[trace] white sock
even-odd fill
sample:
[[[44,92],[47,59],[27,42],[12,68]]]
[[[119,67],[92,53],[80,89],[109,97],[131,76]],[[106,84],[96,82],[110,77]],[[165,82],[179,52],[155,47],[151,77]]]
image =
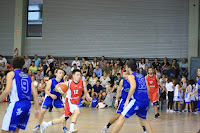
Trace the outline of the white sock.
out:
[[[50,121],[45,123],[45,128],[47,128],[49,126],[53,125],[53,121]]]
[[[75,126],[75,123],[73,121],[70,125],[70,131],[73,131]]]

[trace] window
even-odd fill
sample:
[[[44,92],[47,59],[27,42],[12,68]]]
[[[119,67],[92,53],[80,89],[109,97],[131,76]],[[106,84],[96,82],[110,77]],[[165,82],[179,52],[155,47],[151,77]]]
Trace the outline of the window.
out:
[[[42,22],[43,18],[42,20],[43,8],[43,0],[28,0],[28,8],[27,12],[28,10],[27,16],[28,14],[27,21],[27,31],[26,36],[29,37],[41,37],[42,35]]]

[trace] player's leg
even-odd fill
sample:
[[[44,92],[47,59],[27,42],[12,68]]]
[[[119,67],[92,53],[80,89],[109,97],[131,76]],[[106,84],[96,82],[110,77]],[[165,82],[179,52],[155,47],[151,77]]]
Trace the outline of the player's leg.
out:
[[[10,133],[12,132],[8,131],[1,130],[1,133]]]
[[[189,108],[190,108],[189,112],[193,111],[192,110],[191,102],[189,102]]]
[[[63,119],[61,116],[60,119],[63,123],[63,132],[66,132],[67,131],[65,118]],[[62,114],[64,113],[64,108],[58,108],[59,112]],[[62,115],[62,116],[63,116],[64,115]]]
[[[123,125],[127,118],[122,115],[121,114],[112,132],[113,133],[118,133],[123,126]]]
[[[72,116],[70,127],[70,132],[75,132],[78,131],[74,129],[76,123],[78,118],[80,115],[80,110],[78,109],[76,110],[75,110]]]
[[[11,133],[19,133],[19,130],[21,129],[17,128],[16,131],[12,131]]]
[[[143,119],[139,117],[140,120],[144,125],[148,133],[153,133],[151,125],[147,119]]]
[[[139,118],[141,117],[138,117],[141,125],[143,129],[144,133],[146,133],[146,130],[144,122]]]

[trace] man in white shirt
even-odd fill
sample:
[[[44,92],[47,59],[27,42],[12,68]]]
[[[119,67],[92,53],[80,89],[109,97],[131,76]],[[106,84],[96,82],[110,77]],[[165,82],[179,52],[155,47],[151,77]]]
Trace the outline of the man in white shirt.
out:
[[[79,69],[80,69],[81,64],[80,61],[79,61],[77,56],[76,55],[74,62],[73,60],[71,67],[72,65],[72,69],[75,63],[76,65],[78,70]]]
[[[6,58],[1,55],[0,56],[0,64],[1,66],[2,62],[4,62],[6,66],[7,62]]]

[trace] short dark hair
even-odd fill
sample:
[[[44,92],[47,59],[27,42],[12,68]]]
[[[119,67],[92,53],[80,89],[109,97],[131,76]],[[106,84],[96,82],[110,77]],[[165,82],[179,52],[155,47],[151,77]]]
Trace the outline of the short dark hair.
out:
[[[13,68],[16,69],[22,69],[24,64],[25,64],[24,58],[21,56],[17,56],[13,58]]]
[[[76,72],[80,72],[80,73],[82,72],[78,69],[74,69],[72,72],[73,76]]]
[[[117,73],[117,77],[118,75],[122,76],[121,75],[120,73]]]
[[[130,67],[132,71],[136,71],[137,69],[136,61],[135,60],[131,60],[127,62],[127,66],[129,69]]]
[[[64,63],[64,64],[68,66],[68,63]]]
[[[59,70],[65,71],[64,70],[60,68],[56,68],[58,69],[55,69],[55,73],[58,73]]]
[[[97,80],[97,82],[102,82],[99,80]]]
[[[0,57],[3,57],[1,54]]]

